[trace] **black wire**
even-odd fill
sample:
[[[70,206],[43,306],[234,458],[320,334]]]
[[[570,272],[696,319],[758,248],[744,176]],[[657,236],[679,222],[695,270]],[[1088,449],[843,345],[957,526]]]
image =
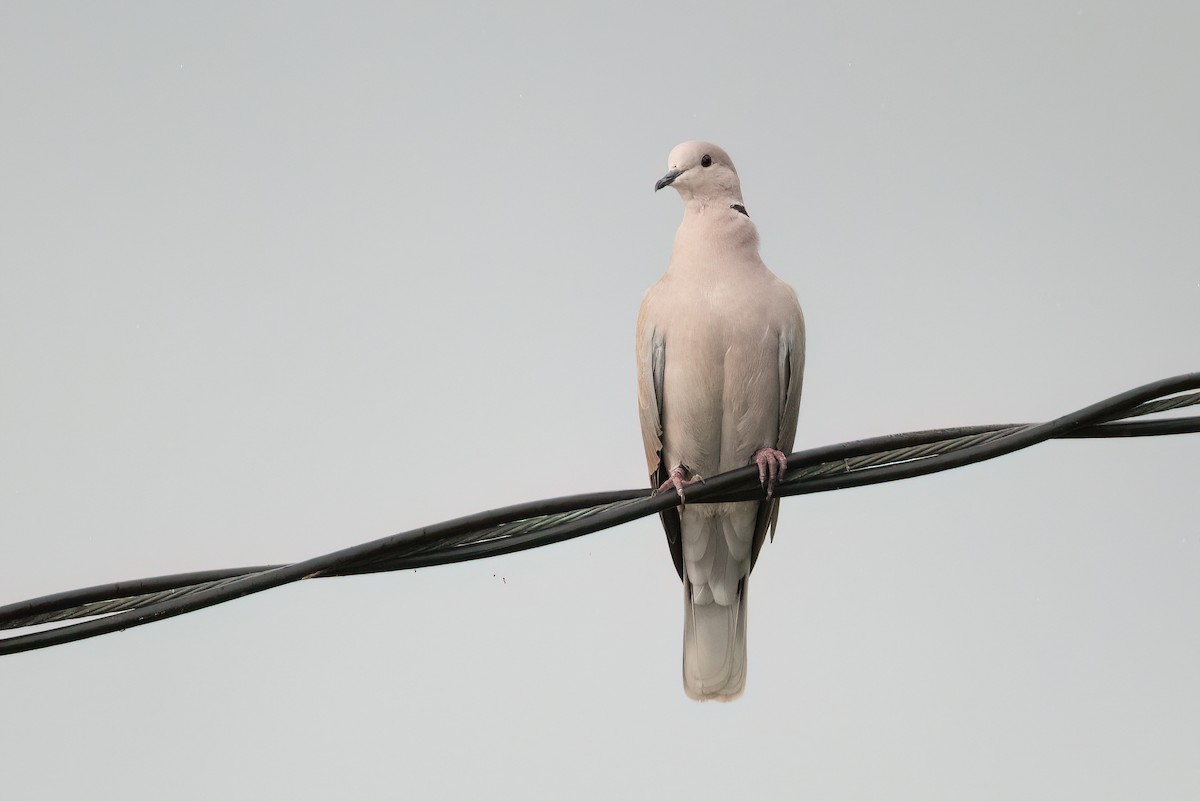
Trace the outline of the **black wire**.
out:
[[[22,617],[56,612],[84,604],[116,599],[173,589],[273,569],[282,565],[220,569],[176,574],[111,583],[48,595],[0,607],[0,625]]]
[[[22,618],[60,611],[83,604],[128,597],[276,569],[285,564],[202,571],[123,581],[49,595],[0,607],[0,625]],[[882,436],[794,454],[789,459],[790,469],[874,452],[931,443],[955,437],[1019,427],[1019,424],[937,429]],[[483,525],[494,525],[518,519],[644,497],[647,491],[639,489],[567,496],[497,509],[478,520]],[[461,546],[451,551],[435,551],[412,554],[326,572],[322,576],[343,576],[433,566],[494,555],[495,548]],[[1188,417],[1159,421],[1093,425],[1059,435],[1063,438],[1127,437],[1200,432],[1200,418]]]
[[[559,542],[663,511],[679,502],[672,493],[651,497],[642,489],[568,496],[505,507],[415,529],[293,564],[186,573],[98,586],[41,597],[0,607],[0,626],[37,614],[61,611],[92,602],[185,587],[204,582],[239,577],[227,583],[142,607],[55,629],[0,639],[0,655],[47,647],[162,620],[306,578],[367,573],[435,565],[505,554]],[[788,457],[789,470],[959,437],[1013,429],[1012,433],[960,450],[853,472],[786,482],[779,488],[779,495],[794,495],[860,486],[930,474],[994,458],[1052,438],[1149,436],[1200,431],[1200,417],[1121,423],[1107,422],[1127,416],[1139,403],[1200,387],[1200,372],[1161,380],[1133,389],[1050,422],[1027,426],[981,426],[911,432],[832,445],[794,453]],[[688,503],[757,499],[763,495],[755,467],[746,467],[716,476],[688,490]],[[493,527],[533,517],[606,505],[620,504],[537,531],[460,545],[454,540]]]

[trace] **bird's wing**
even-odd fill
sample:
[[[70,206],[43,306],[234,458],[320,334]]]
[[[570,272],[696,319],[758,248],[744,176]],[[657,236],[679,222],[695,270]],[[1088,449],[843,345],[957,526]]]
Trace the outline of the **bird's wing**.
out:
[[[778,341],[779,398],[778,402],[779,416],[776,448],[786,454],[790,453],[794,445],[802,390],[805,355],[805,333],[803,316],[794,293],[788,288],[789,298],[792,302],[786,313],[791,319],[781,325]],[[773,539],[778,519],[779,498],[760,504],[756,521],[751,561],[751,570],[768,535]]]
[[[662,465],[663,403],[663,388],[666,352],[663,333],[656,324],[654,312],[659,288],[658,283],[647,291],[639,313],[636,335],[638,385],[638,394],[641,428],[649,474],[655,477]]]
[[[803,315],[794,293],[788,288],[793,308],[789,310],[790,324],[781,327],[778,349],[780,397],[779,406],[780,411],[777,448],[785,453],[790,453],[793,448],[797,427],[802,390],[805,359],[805,332]]]
[[[663,414],[663,396],[666,356],[665,337],[654,321],[654,308],[659,288],[657,284],[646,293],[639,315],[636,334],[639,409],[641,428],[651,487],[656,489],[667,479],[668,471],[662,456]],[[673,507],[660,514],[677,573],[683,579],[683,561],[680,517],[678,509]]]

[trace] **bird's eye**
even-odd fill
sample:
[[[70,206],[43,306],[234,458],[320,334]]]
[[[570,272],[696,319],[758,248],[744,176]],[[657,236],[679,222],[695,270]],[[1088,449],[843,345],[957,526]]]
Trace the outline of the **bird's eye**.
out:
[[[712,162],[711,155],[705,154],[701,160],[701,167],[709,167]]]

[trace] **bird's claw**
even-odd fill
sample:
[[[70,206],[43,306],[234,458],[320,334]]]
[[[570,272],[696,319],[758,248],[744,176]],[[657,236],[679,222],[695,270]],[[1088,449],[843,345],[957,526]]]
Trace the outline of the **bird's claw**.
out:
[[[657,487],[653,494],[657,496],[673,488],[679,496],[681,504],[685,503],[685,489],[693,484],[705,482],[701,475],[693,475],[690,469],[684,465],[680,465],[671,470],[666,480]]]
[[[758,466],[760,482],[766,489],[767,498],[773,497],[778,484],[787,469],[787,459],[785,453],[770,447],[757,450],[750,461]]]

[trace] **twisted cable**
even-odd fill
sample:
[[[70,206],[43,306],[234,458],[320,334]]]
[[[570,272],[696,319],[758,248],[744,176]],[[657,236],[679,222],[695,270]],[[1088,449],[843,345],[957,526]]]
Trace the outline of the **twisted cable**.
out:
[[[415,529],[296,563],[186,573],[108,584],[36,598],[0,607],[0,629],[17,629],[89,617],[85,622],[0,639],[0,656],[48,647],[161,620],[299,580],[426,567],[516,552],[592,533],[665,510],[680,503],[675,494],[650,495],[645,488],[553,498],[502,508]],[[787,496],[867,485],[931,474],[1003,455],[1050,439],[1132,437],[1200,432],[1200,417],[1178,417],[1152,421],[1120,422],[1133,418],[1200,404],[1200,373],[1192,373],[1147,384],[1046,423],[993,425],[909,432],[837,444],[793,453],[776,494]],[[688,504],[760,499],[763,493],[755,467],[745,467],[716,476],[688,489]]]

